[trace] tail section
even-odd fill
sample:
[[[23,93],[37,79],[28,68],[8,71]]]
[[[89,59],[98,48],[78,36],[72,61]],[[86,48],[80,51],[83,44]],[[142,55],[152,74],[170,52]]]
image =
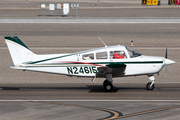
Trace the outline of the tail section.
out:
[[[13,61],[14,65],[16,65],[32,61],[33,59],[33,55],[36,55],[20,40],[16,35],[14,36],[7,36],[5,37],[5,41],[7,44],[11,57]]]

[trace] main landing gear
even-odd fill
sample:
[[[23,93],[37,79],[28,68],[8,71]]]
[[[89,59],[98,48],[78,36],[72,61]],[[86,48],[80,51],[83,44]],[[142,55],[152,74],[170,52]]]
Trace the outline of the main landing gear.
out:
[[[106,74],[106,79],[103,83],[103,84],[105,91],[109,92],[113,90],[113,86],[112,82],[113,82],[112,78],[112,74]]]
[[[103,84],[105,91],[109,92],[113,90],[113,87],[112,82],[111,82],[107,80],[106,79],[103,83]]]
[[[155,80],[155,79],[154,75],[148,75],[149,78],[152,82],[147,83],[146,88],[148,90],[153,90],[155,86],[154,84]]]

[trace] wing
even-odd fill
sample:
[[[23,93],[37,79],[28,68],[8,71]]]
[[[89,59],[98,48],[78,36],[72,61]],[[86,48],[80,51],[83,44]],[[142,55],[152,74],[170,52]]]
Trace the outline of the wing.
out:
[[[126,67],[126,65],[122,63],[111,63],[107,65],[106,66],[100,67],[97,68],[98,72],[96,74],[97,77],[106,77],[106,74],[112,74],[113,77],[117,77],[124,76]]]

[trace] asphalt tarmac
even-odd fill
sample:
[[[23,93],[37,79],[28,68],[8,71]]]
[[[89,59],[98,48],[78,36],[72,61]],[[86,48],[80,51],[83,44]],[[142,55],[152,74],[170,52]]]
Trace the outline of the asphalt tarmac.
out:
[[[39,4],[44,0],[15,0],[13,1],[7,0],[5,1],[0,1],[0,54],[1,58],[0,65],[0,118],[8,120],[36,120],[34,119],[47,120],[51,119],[56,120],[66,119],[77,120],[85,120],[100,119],[107,120],[118,119],[137,120],[141,119],[150,120],[154,119],[163,120],[175,120],[179,119],[180,101],[180,63],[179,65],[180,44],[179,40],[180,36],[180,24],[176,21],[179,21],[179,6],[168,6],[166,0],[161,1],[161,6],[141,6],[140,1],[136,0],[122,1],[116,0],[112,0],[110,4],[108,0],[101,0],[98,5],[97,0],[73,0],[74,3],[80,2],[79,17],[76,17],[75,9],[70,16],[65,16],[61,15],[55,16],[48,13],[40,16]],[[34,53],[41,54],[71,53],[98,47],[104,47],[98,38],[99,36],[108,46],[121,44],[122,45],[130,46],[133,40],[133,47],[145,55],[160,56],[164,57],[166,47],[168,47],[168,58],[178,62],[168,66],[168,74],[166,78],[164,68],[159,75],[155,75],[156,80],[155,85],[155,89],[151,91],[146,90],[146,85],[149,81],[147,76],[143,76],[120,78],[115,78],[113,84],[115,87],[113,91],[108,93],[103,90],[102,84],[104,80],[103,78],[97,78],[93,83],[90,78],[83,78],[69,77],[61,75],[34,72],[13,70],[8,67],[13,64],[4,40],[4,36],[12,36],[16,34]],[[84,20],[95,21],[99,20],[101,23],[47,23],[49,20],[56,21],[58,20],[73,21]],[[46,23],[31,23],[36,19],[40,21],[44,20]],[[3,19],[11,21],[11,23],[2,23]],[[113,21],[126,21],[123,23],[113,23]],[[110,18],[112,23],[102,23],[104,21],[108,21]],[[138,19],[141,20],[141,23],[134,22]],[[148,23],[150,19],[155,22],[153,23]],[[27,21],[23,23],[17,19]],[[166,20],[166,24],[161,22]],[[126,23],[130,21],[135,23]],[[142,21],[147,21],[144,24]],[[64,2],[60,0],[58,2]]]
[[[68,2],[70,3],[79,3],[79,15],[78,17],[89,17],[87,18],[96,17],[180,17],[178,12],[180,8],[180,6],[170,5],[168,5],[168,0],[161,0],[161,5],[159,6],[145,6],[141,5],[141,1],[137,0],[122,1],[116,0],[111,1],[111,2],[107,0],[100,0],[99,4],[98,5],[98,0],[88,1],[90,0],[83,0],[85,1],[79,0],[71,1]],[[65,18],[63,17],[73,18],[77,18],[77,9],[76,8],[72,9],[72,10],[69,16],[65,15],[63,15],[62,9],[59,10],[55,12],[53,11],[49,11],[47,6],[47,9],[44,10],[47,12],[41,12],[40,7],[40,3],[45,4],[48,6],[53,3],[63,3],[65,2],[61,0],[55,1],[48,2],[50,1],[37,0],[39,1],[31,0],[29,0],[27,3],[26,0],[15,0],[10,2],[8,1],[0,1],[0,17],[18,17],[16,18],[23,17],[28,17],[32,18],[36,17],[41,18],[48,17]],[[56,16],[53,15],[58,15]]]
[[[28,120],[37,119],[41,119],[45,120],[50,119],[69,119],[76,120],[81,119],[85,120],[94,119],[108,120],[121,119],[135,120],[144,119],[156,119],[160,120],[167,119],[174,119],[174,120],[179,118],[180,102],[179,94],[180,86],[177,84],[156,84],[156,88],[152,91],[145,90],[145,84],[139,83],[134,83],[114,84],[115,87],[113,91],[110,93],[105,92],[101,84],[87,84],[77,83],[73,84],[69,83],[70,84],[65,84],[1,84],[0,89],[1,87],[0,94],[1,98],[0,103],[0,113],[1,119],[24,119]]]
[[[0,43],[1,54],[5,59],[1,60],[1,76],[1,83],[61,83],[72,82],[74,83],[79,82],[90,83],[92,78],[73,78],[65,76],[59,75],[32,72],[26,71],[26,72],[15,70],[10,69],[9,67],[12,63],[8,50],[4,41],[4,36],[14,35],[16,33],[21,40],[36,54],[46,54],[69,53],[76,52],[80,51],[104,46],[98,38],[99,36],[108,46],[113,45],[117,45],[119,44],[129,46],[131,45],[131,41],[133,41],[134,47],[144,55],[156,56],[160,56],[165,57],[165,48],[168,47],[168,58],[173,60],[179,62],[179,48],[180,44],[179,40],[180,34],[179,28],[180,28],[179,24],[104,24],[56,24],[58,23],[50,24],[20,24],[22,23],[14,24],[7,24],[0,24],[3,29],[0,29],[0,34],[1,38]],[[157,82],[179,82],[179,63],[172,65],[168,66],[168,75],[166,78],[164,69],[161,71],[159,76],[156,76]],[[148,82],[147,76],[141,76],[139,77],[115,78],[115,82]],[[96,82],[102,83],[104,79],[97,79]],[[58,79],[61,78],[61,80]]]
[[[7,24],[0,24],[3,29],[1,29],[0,52],[4,59],[1,59],[1,67],[0,71],[1,76],[0,105],[0,117],[3,119],[13,119],[17,120],[22,119],[30,120],[35,119],[45,120],[52,119],[70,119],[75,120],[104,119],[108,120],[113,119],[124,119],[131,120],[148,119],[146,120],[155,119],[161,120],[168,119],[179,119],[180,101],[180,83],[179,74],[180,68],[178,63],[168,66],[168,76],[165,78],[165,69],[161,71],[159,76],[155,75],[156,79],[155,86],[156,87],[153,91],[149,91],[144,88],[149,81],[147,76],[143,76],[120,78],[115,78],[113,83],[115,87],[112,93],[108,93],[103,90],[102,84],[105,79],[99,78],[92,83],[91,78],[83,78],[69,77],[61,75],[24,71],[26,72],[10,69],[9,66],[13,64],[10,56],[3,37],[17,33],[19,38],[35,53],[40,54],[70,53],[97,47],[103,47],[103,45],[97,38],[99,35],[107,45],[123,44],[130,46],[131,40],[133,39],[135,48],[143,54],[155,56],[165,56],[165,47],[168,46],[168,58],[178,62],[180,58],[179,55],[179,24],[96,24],[17,24]]]

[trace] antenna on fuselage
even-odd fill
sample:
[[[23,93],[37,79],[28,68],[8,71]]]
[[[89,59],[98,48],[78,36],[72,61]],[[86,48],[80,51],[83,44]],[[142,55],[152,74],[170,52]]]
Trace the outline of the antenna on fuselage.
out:
[[[105,46],[106,48],[107,46],[100,37],[98,37]]]

